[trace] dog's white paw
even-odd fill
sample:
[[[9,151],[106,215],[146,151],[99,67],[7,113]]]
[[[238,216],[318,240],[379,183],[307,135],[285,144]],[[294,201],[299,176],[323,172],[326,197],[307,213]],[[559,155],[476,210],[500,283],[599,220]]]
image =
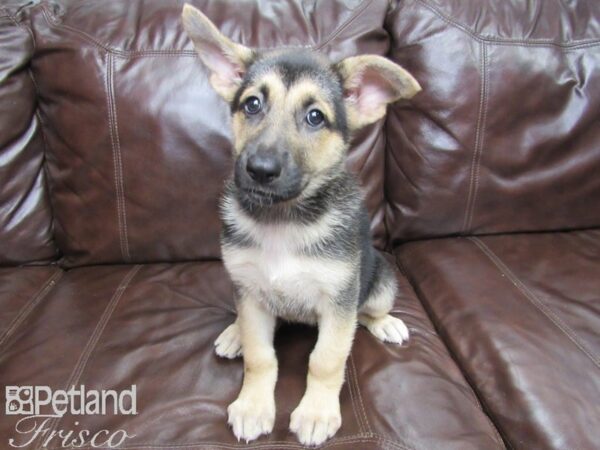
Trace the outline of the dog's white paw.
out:
[[[388,314],[382,318],[370,320],[365,325],[373,335],[382,341],[392,343],[401,344],[409,339],[409,330],[401,319],[392,316]]]
[[[217,355],[224,358],[233,359],[242,355],[242,350],[240,332],[237,322],[234,323],[227,327],[218,337],[215,341],[215,351]]]
[[[340,427],[342,422],[340,410],[339,399],[336,395],[315,399],[305,395],[298,406],[291,415],[290,424],[290,430],[296,434],[301,444],[308,446],[314,446],[319,445],[334,435]]]
[[[248,442],[257,438],[261,435],[270,433],[273,429],[275,418],[275,405],[274,398],[260,398],[256,397],[250,398],[246,398],[238,397],[228,408],[228,422],[232,429],[238,441],[242,439]]]

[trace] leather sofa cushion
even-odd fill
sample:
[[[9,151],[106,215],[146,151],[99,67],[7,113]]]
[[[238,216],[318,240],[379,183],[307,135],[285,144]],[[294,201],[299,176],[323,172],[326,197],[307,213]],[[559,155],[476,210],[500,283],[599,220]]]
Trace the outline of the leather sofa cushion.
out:
[[[509,235],[492,237],[448,239],[417,242],[401,246],[397,251],[398,260],[405,269],[437,328],[471,382],[504,438],[513,449],[596,449],[600,438],[600,335],[600,230],[575,232]]]
[[[102,266],[68,270],[19,325],[17,332],[0,347],[0,379],[8,385],[46,385],[55,389],[83,385],[90,389],[125,389],[136,383],[138,416],[64,416],[58,425],[58,429],[71,429],[78,420],[77,429],[110,430],[122,429],[137,436],[127,441],[129,448],[242,448],[226,425],[226,406],[236,397],[241,384],[243,368],[241,360],[222,360],[213,353],[213,341],[234,318],[231,287],[221,262],[175,264]],[[343,426],[327,446],[345,449],[492,449],[504,447],[495,429],[481,409],[477,399],[434,330],[419,302],[405,279],[401,278],[402,290],[394,313],[405,319],[412,333],[410,343],[401,347],[380,343],[365,330],[359,329],[347,370],[347,380],[341,394]],[[302,448],[288,430],[289,416],[303,394],[309,354],[315,342],[316,333],[313,328],[283,325],[277,333],[276,347],[280,364],[280,374],[276,394],[278,412],[274,433],[256,442],[258,448]],[[13,436],[17,416],[8,416],[0,423],[0,442]],[[0,310],[13,293],[1,292]]]
[[[44,143],[39,121],[36,112],[36,90],[28,68],[34,45],[31,36],[26,27],[21,26],[19,22],[18,7],[0,7],[0,265],[12,265],[36,262],[45,262],[55,259],[58,253],[52,237],[52,220],[45,174],[43,169],[44,151]]]
[[[208,85],[207,75],[181,25],[181,3],[160,0],[110,2],[52,2],[30,8],[32,29],[37,45],[31,68],[39,88],[40,104],[49,146],[48,164],[56,223],[56,238],[67,266],[114,262],[157,262],[215,258],[219,256],[218,202],[224,179],[230,172],[229,108]],[[193,3],[206,13],[227,36],[248,46],[263,48],[312,46],[335,60],[362,53],[386,54],[390,44],[382,25],[389,5],[386,0],[311,2],[296,1],[272,2],[199,0]],[[356,136],[349,159],[350,168],[359,174],[366,191],[376,242],[383,246],[383,189],[384,141],[381,121]]]
[[[387,125],[386,197],[389,203],[385,219],[393,242],[438,236],[584,228],[599,226],[600,168],[600,54],[600,3],[592,0],[572,2],[554,0],[518,1],[496,0],[406,0],[400,2],[386,24],[393,38],[391,57],[414,74],[424,90],[408,103],[399,102],[389,111]]]

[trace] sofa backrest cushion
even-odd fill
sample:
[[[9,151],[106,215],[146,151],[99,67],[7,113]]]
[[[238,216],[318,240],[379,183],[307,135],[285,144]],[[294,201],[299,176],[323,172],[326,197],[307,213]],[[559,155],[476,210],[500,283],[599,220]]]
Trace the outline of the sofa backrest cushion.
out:
[[[52,236],[52,218],[46,180],[43,166],[44,156],[44,143],[39,121],[36,115],[36,91],[28,67],[34,48],[33,40],[26,26],[21,25],[18,7],[11,8],[7,5],[0,8],[0,265],[12,265],[47,262],[56,258],[57,252]]]
[[[386,24],[393,38],[391,57],[413,73],[424,89],[409,103],[398,103],[388,114],[387,128],[388,148],[386,166],[387,225],[394,242],[434,236],[580,228],[600,226],[600,33],[600,3],[594,0],[567,2],[556,0],[516,1],[494,0],[401,0]]]
[[[213,91],[180,21],[182,2],[158,0],[126,0],[113,2],[67,1],[42,4],[31,8],[31,24],[37,42],[32,67],[39,88],[41,108],[49,147],[48,164],[56,222],[56,236],[66,266],[114,262],[146,262],[219,258],[219,237],[218,202],[223,182],[230,172],[230,138],[228,106]],[[250,47],[313,47],[335,60],[362,53],[387,54],[390,40],[382,27],[389,7],[387,0],[281,1],[198,0],[191,3],[203,11],[230,38]],[[357,135],[348,163],[362,178],[373,220],[372,227],[379,243],[383,242],[383,191],[384,141],[381,122]]]

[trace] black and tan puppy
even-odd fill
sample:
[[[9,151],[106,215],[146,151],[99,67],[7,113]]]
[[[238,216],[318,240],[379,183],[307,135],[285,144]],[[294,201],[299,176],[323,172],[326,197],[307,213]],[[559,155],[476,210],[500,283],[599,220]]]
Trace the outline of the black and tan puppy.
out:
[[[198,9],[185,5],[183,12],[183,23],[202,61],[209,71],[211,85],[231,106],[235,163],[232,179],[227,183],[222,204],[223,233],[222,252],[224,263],[237,289],[237,320],[222,333],[215,343],[217,355],[230,358],[244,354],[244,380],[239,397],[228,407],[229,421],[237,438],[249,441],[272,430],[275,417],[274,391],[278,369],[273,343],[276,318],[319,325],[318,341],[310,357],[305,395],[291,416],[290,428],[304,445],[317,445],[334,435],[341,424],[339,393],[344,380],[344,370],[358,321],[382,341],[401,343],[408,338],[408,329],[401,320],[389,315],[396,293],[395,279],[391,268],[371,244],[368,218],[356,180],[345,170],[344,161],[352,132],[383,117],[388,103],[413,96],[421,89],[415,79],[399,66],[379,56],[356,56],[333,64],[317,53],[306,50],[257,52],[228,40]]]

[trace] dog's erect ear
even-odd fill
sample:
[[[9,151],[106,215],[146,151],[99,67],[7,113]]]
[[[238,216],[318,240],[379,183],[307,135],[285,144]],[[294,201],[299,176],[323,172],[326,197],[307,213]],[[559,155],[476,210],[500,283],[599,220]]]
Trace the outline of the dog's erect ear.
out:
[[[409,99],[421,90],[419,83],[405,69],[383,57],[374,55],[365,55],[346,58],[336,65],[338,71],[342,78],[344,93],[344,100],[347,112],[349,126],[351,130],[357,130],[380,119],[385,115],[387,105],[403,98]]]
[[[200,11],[189,4],[185,4],[182,13],[182,19],[184,28],[193,43],[196,50],[205,66],[211,71],[210,82],[214,89],[227,101],[231,101],[241,83],[244,74],[253,57],[252,50],[242,45],[233,42],[221,33],[211,21]]]

